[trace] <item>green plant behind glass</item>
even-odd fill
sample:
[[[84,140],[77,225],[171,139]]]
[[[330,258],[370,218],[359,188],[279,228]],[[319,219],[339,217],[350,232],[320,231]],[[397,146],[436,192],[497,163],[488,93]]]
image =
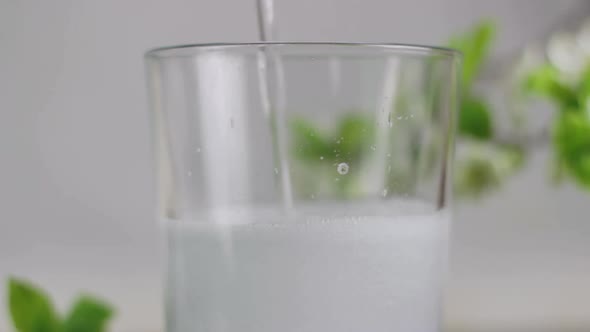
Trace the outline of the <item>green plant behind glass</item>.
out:
[[[491,105],[475,90],[474,85],[488,56],[495,34],[495,27],[493,23],[484,21],[465,33],[451,38],[450,46],[463,52],[463,69],[460,82],[461,88],[460,112],[458,118],[458,150],[455,167],[455,191],[461,197],[476,197],[501,185],[506,179],[523,165],[524,157],[524,148],[518,144],[508,144],[495,141]],[[371,118],[362,112],[344,115],[339,121],[336,130],[331,132],[323,128],[318,127],[302,118],[292,119],[291,128],[294,143],[292,150],[294,157],[303,163],[308,168],[317,170],[324,157],[333,162],[327,164],[332,167],[347,157],[352,164],[359,163],[363,156],[363,151],[368,151],[373,142],[373,134],[374,126]],[[408,192],[413,185],[407,181],[414,177],[410,169],[396,166],[388,176],[389,187]],[[354,173],[344,181],[334,184],[334,190],[341,196],[353,196],[356,189],[354,182]],[[397,98],[398,101],[391,114],[407,114],[410,103],[402,91]],[[411,148],[408,156],[393,155],[394,159],[413,159]],[[304,191],[315,183],[301,184]],[[326,177],[334,175],[329,172],[318,172]]]
[[[341,197],[347,197],[354,196],[358,188],[355,178],[357,167],[349,167],[359,164],[367,150],[374,142],[374,125],[368,117],[356,112],[348,114],[341,118],[335,129],[331,131],[318,128],[312,123],[303,118],[295,118],[291,120],[290,127],[293,137],[291,150],[294,157],[304,164],[305,171],[314,172],[317,176],[308,178],[314,178],[319,181],[311,181],[307,183],[298,182],[299,186],[296,190],[306,196],[314,195],[318,191],[317,187],[325,184],[332,189],[331,193]],[[346,176],[338,176],[338,165],[346,164]]]

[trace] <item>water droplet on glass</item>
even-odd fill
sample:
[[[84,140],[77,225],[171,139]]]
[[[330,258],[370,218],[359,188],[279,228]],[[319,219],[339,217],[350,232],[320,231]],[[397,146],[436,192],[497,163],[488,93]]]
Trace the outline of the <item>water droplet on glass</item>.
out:
[[[233,128],[234,128],[234,119],[232,118],[230,118],[230,127]]]
[[[187,174],[190,178],[192,175],[192,171],[188,171]]]
[[[322,156],[320,156],[320,160],[323,160],[325,158]]]
[[[387,196],[388,190],[386,187],[384,190],[383,188],[382,195],[383,197]]]
[[[391,173],[392,167],[390,164],[388,167],[388,173]]]
[[[311,199],[315,199],[315,194],[311,194],[310,197]]]
[[[388,153],[387,156],[389,159],[391,157],[391,153]]]
[[[274,168],[275,175],[276,174],[278,174],[279,173],[278,168]]]
[[[201,148],[196,148],[195,152],[196,150],[196,153],[200,153],[201,152]]]
[[[400,120],[404,117],[402,116],[398,116],[397,119]]]
[[[393,125],[392,113],[389,113],[388,118],[388,124],[390,128],[394,126]]]
[[[369,147],[371,148],[371,150],[375,151],[376,149],[376,147],[374,146]]]
[[[346,163],[341,163],[337,165],[337,170],[339,174],[344,175],[348,173],[349,169],[349,165]]]

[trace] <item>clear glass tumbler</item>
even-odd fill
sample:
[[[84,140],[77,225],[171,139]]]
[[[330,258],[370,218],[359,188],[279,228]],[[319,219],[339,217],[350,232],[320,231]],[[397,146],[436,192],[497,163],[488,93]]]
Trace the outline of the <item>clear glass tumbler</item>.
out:
[[[329,43],[261,43],[192,45],[154,49],[146,54],[158,179],[159,215],[166,233],[166,322],[168,332],[297,332],[390,331],[434,332],[440,329],[442,283],[445,275],[450,212],[453,138],[460,58],[454,50],[421,46]]]

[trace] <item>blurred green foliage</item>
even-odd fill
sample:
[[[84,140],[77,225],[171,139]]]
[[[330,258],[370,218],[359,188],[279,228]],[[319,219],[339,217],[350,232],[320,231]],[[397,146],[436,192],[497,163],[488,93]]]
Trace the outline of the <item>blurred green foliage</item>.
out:
[[[472,142],[465,149],[468,151],[459,151],[455,163],[455,191],[459,197],[479,197],[493,189],[502,185],[514,172],[522,167],[525,160],[525,155],[522,149],[512,146],[506,146],[499,144],[491,144],[488,142]]]
[[[492,137],[493,134],[492,129],[492,122],[490,112],[490,108],[486,101],[480,98],[471,96],[464,96],[461,101],[460,106],[459,120],[459,125],[458,129],[460,134],[480,140],[486,140]]]
[[[478,197],[487,192],[498,187],[512,174],[522,167],[525,155],[522,147],[512,144],[501,144],[493,141],[494,133],[491,105],[475,89],[474,84],[480,75],[481,69],[487,58],[495,36],[495,25],[491,22],[485,21],[476,25],[464,34],[451,38],[449,45],[463,52],[463,69],[460,81],[461,90],[460,111],[458,118],[458,150],[455,168],[455,192],[463,197]],[[353,165],[358,162],[374,143],[374,123],[366,113],[358,112],[347,115],[341,119],[337,127],[331,134],[302,118],[292,119],[291,127],[293,138],[293,153],[296,158],[312,168],[322,160],[329,161],[329,166],[344,161],[349,162]],[[404,167],[396,167],[388,174],[389,188],[408,192],[412,185],[411,180],[416,178],[416,171],[413,167],[417,166],[418,150],[411,148],[407,151],[409,155],[392,157],[409,161],[414,166]],[[408,109],[411,104],[403,94],[397,97],[397,103],[391,113],[400,114],[409,114]],[[350,176],[347,181],[338,183],[340,189],[351,194]],[[432,151],[423,157],[432,164]],[[426,165],[432,173],[435,167]],[[331,176],[334,173],[324,173]]]
[[[331,134],[325,131],[322,131],[311,123],[303,118],[296,118],[291,121],[291,129],[294,139],[293,149],[294,153],[298,159],[314,163],[322,160],[336,162],[350,161],[353,162],[359,160],[364,152],[373,142],[373,138],[374,124],[366,117],[359,113],[350,113],[341,118],[335,131]]]
[[[575,91],[560,81],[560,73],[556,68],[549,64],[544,64],[528,73],[523,81],[525,91],[537,94],[546,97],[554,102],[556,106],[562,109],[578,109],[580,105],[578,98]]]
[[[293,138],[291,151],[296,158],[304,163],[307,172],[312,172],[318,181],[302,183],[298,182],[301,187],[298,191],[307,195],[311,195],[318,191],[317,187],[322,185],[321,179],[326,180],[335,195],[341,197],[350,197],[355,195],[358,190],[355,176],[358,168],[348,165],[358,165],[363,156],[369,151],[368,147],[374,143],[374,125],[369,119],[358,112],[351,112],[341,118],[336,127],[332,131],[325,129],[321,130],[312,123],[304,118],[295,118],[290,121],[290,128]],[[346,163],[347,171],[346,176],[339,176],[337,167],[341,163]]]
[[[490,107],[484,98],[477,95],[473,88],[474,81],[480,73],[481,68],[487,57],[492,43],[495,36],[495,27],[493,23],[485,21],[477,25],[471,30],[462,35],[451,38],[449,46],[461,51],[463,55],[463,61],[461,81],[461,97],[459,119],[459,132],[460,134],[483,140],[491,138],[493,134],[493,125]]]
[[[590,63],[577,80],[573,81],[564,78],[564,73],[550,63],[545,63],[528,72],[523,82],[525,92],[545,98],[553,103],[557,110],[552,128],[553,132],[552,139],[556,168],[555,180],[562,180],[565,174],[583,187],[590,189],[590,72]]]
[[[577,183],[590,189],[590,120],[587,113],[571,111],[565,111],[558,115],[554,127],[553,142],[558,163],[563,165],[567,173],[573,177]]]
[[[496,25],[490,21],[482,21],[463,34],[451,38],[449,46],[463,52],[463,71],[461,81],[461,99],[458,120],[458,129],[457,152],[455,167],[455,192],[461,197],[477,197],[501,186],[511,175],[515,173],[524,165],[526,149],[518,144],[509,144],[496,141],[493,123],[492,108],[485,98],[476,91],[475,85],[491,49],[496,35]]]
[[[460,79],[461,97],[459,105],[457,147],[455,162],[455,192],[461,197],[477,197],[498,188],[524,166],[530,145],[522,141],[498,138],[494,126],[492,107],[477,89],[476,85],[493,44],[496,33],[495,23],[483,20],[467,31],[450,39],[449,46],[461,51],[463,55],[463,71]],[[581,186],[590,189],[590,58],[585,70],[581,72],[577,80],[573,80],[548,61],[527,72],[521,83],[522,90],[528,95],[540,96],[553,102],[558,111],[551,126],[554,155],[554,180],[561,181],[567,176]],[[295,156],[302,161],[312,163],[318,162],[320,157],[336,163],[345,160],[356,163],[373,143],[374,126],[368,116],[360,112],[342,118],[338,125],[339,129],[329,135],[320,128],[302,119],[295,119],[292,125]],[[395,183],[391,187],[400,187],[399,180],[414,176],[405,169],[395,168],[388,178]],[[409,106],[405,95],[400,95],[392,113],[404,114]],[[410,150],[410,155],[393,157],[409,160],[416,160]]]
[[[487,57],[496,33],[495,25],[489,21],[484,21],[479,23],[462,35],[455,36],[450,39],[449,46],[463,52],[462,75],[461,81],[463,92],[470,92],[474,81],[479,74],[481,68]]]
[[[70,311],[65,317],[61,318],[55,309],[49,297],[44,291],[28,282],[22,280],[11,278],[8,282],[8,304],[14,327],[16,332],[101,332],[106,331],[106,325],[113,314],[113,309],[103,302],[88,295],[83,295],[75,302]]]

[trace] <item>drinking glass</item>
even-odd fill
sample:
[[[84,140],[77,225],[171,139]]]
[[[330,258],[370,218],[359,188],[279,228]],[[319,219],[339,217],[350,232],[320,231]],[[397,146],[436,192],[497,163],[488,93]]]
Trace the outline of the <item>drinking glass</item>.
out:
[[[251,44],[206,44],[158,48],[146,54],[159,198],[158,214],[166,237],[166,327],[169,332],[292,332],[395,331],[430,332],[440,331],[442,285],[445,278],[450,214],[452,173],[451,169],[460,58],[454,50],[410,45],[329,43],[259,43]]]

